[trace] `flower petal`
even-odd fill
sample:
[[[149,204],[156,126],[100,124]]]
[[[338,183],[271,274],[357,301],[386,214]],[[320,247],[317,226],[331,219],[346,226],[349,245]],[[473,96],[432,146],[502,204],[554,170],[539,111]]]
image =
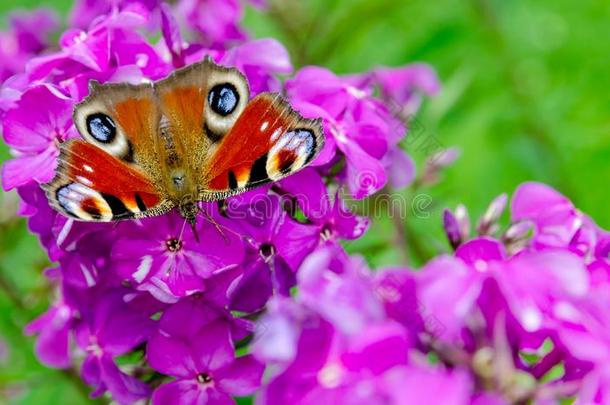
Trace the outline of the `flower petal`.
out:
[[[234,396],[245,396],[253,394],[260,386],[263,373],[265,368],[264,364],[255,359],[253,355],[247,355],[238,358],[227,367],[217,371],[215,375],[219,389]]]

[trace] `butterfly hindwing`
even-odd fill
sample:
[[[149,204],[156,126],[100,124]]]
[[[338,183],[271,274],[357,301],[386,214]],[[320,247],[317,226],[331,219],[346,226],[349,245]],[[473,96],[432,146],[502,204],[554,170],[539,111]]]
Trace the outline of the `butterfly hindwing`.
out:
[[[315,157],[323,146],[322,128],[319,120],[304,119],[280,96],[276,94],[263,93],[251,100],[229,131],[214,149],[204,169],[201,196],[202,200],[211,200],[228,197],[270,182],[279,180],[301,169]]]
[[[53,181],[45,186],[48,198],[54,208],[70,217],[87,221],[108,221],[162,214],[172,208],[173,204],[163,198],[151,180],[135,167],[107,153],[99,147],[82,140],[71,140],[62,145],[57,172]]]

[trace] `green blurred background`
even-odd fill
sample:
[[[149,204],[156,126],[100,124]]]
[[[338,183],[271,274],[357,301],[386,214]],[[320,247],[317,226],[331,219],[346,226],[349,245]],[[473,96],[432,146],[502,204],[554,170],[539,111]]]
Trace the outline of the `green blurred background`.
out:
[[[385,216],[379,217],[366,237],[347,246],[349,251],[362,253],[374,267],[405,262],[415,266],[448,247],[441,234],[441,210],[464,202],[474,218],[482,213],[491,199],[502,192],[511,193],[519,183],[529,180],[545,181],[570,197],[580,209],[593,217],[601,227],[610,228],[607,183],[610,173],[610,3],[605,1],[541,0],[440,0],[432,2],[425,0],[273,0],[273,12],[265,14],[248,8],[244,25],[254,37],[275,36],[288,47],[296,66],[319,64],[340,73],[362,72],[377,65],[399,66],[418,60],[436,67],[444,88],[438,97],[425,102],[418,117],[426,133],[445,146],[459,146],[462,157],[444,173],[439,185],[401,192],[408,202],[423,196],[430,199],[423,215],[409,215],[401,225]],[[20,329],[48,306],[51,291],[41,273],[48,263],[36,240],[27,233],[24,222],[14,217],[16,198],[13,194],[0,195],[0,403],[8,401],[19,403],[87,403],[86,392],[74,371],[53,371],[40,366],[33,354],[33,339],[23,337]],[[2,24],[9,10],[46,5],[65,16],[72,3],[66,0],[50,1],[24,0],[0,3]],[[418,150],[410,150],[420,167],[426,157]],[[5,145],[0,145],[0,161],[9,157]],[[406,255],[395,242],[407,239]]]

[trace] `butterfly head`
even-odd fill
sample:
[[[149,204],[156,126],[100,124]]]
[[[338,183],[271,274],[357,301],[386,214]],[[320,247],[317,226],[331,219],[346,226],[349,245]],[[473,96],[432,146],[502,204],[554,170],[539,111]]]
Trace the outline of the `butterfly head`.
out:
[[[192,228],[195,235],[195,239],[198,240],[198,236],[195,227],[198,215],[201,210],[195,199],[192,195],[188,195],[183,196],[178,205],[178,209],[179,213]]]

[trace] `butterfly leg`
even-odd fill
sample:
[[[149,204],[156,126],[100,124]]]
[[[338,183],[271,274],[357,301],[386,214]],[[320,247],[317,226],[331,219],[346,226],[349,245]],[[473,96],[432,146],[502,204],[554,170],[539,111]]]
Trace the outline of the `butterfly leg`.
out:
[[[196,220],[193,219],[191,222],[191,220],[187,220],[189,223],[193,232],[196,242],[199,243],[200,241],[198,233],[196,227]]]
[[[200,210],[209,222],[214,225],[216,229],[223,238],[226,244],[230,243],[226,235],[223,231],[221,225],[216,222],[205,210],[201,209]]]

